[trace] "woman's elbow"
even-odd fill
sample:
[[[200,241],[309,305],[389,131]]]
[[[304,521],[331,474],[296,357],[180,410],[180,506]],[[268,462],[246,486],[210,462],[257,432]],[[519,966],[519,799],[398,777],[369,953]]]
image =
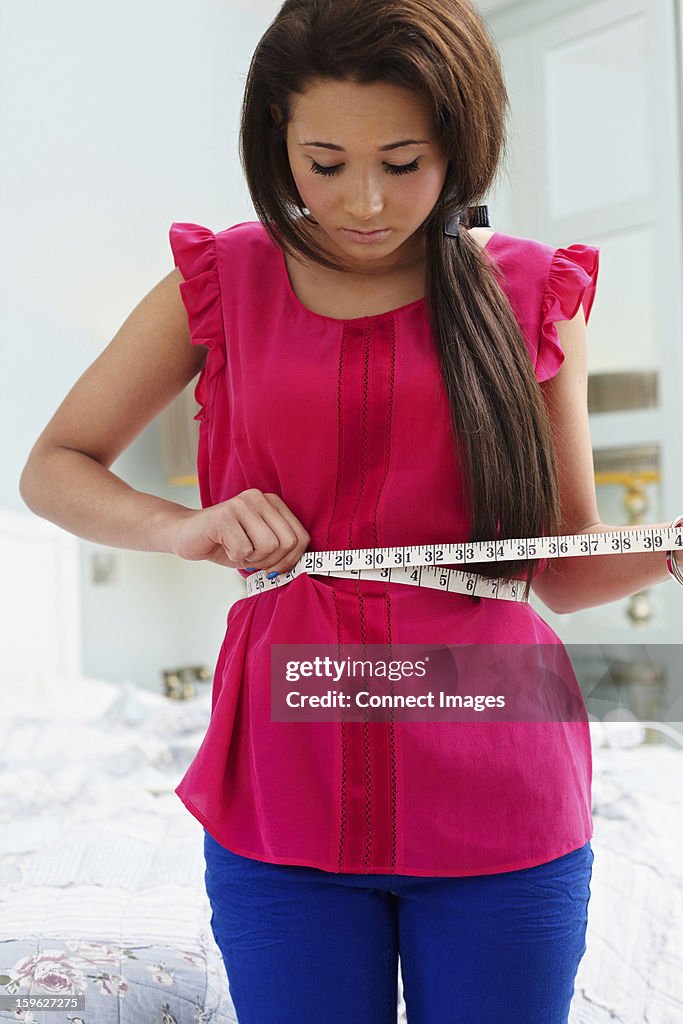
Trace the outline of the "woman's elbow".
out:
[[[18,486],[19,495],[28,508],[37,515],[42,515],[40,510],[41,498],[48,484],[47,459],[50,450],[44,445],[36,443],[30,452],[20,474]]]
[[[38,486],[40,477],[38,461],[35,456],[29,456],[20,474],[18,488],[19,494],[24,503],[32,512],[36,512],[36,505]]]
[[[555,575],[549,575],[548,568],[532,581],[531,588],[534,593],[553,614],[560,615],[570,614],[578,609],[568,600],[567,589],[563,587],[559,578]]]

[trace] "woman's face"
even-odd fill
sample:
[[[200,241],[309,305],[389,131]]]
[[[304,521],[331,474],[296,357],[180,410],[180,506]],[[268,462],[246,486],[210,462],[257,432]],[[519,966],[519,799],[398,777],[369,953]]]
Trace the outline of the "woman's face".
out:
[[[421,236],[415,235],[436,204],[444,183],[449,161],[438,143],[428,103],[419,93],[386,83],[363,84],[317,79],[301,94],[293,94],[286,142],[292,174],[305,206],[318,224],[324,246],[353,269],[370,273],[383,271],[413,263],[423,251]],[[359,242],[344,229],[366,232],[388,228],[388,235],[369,243]]]

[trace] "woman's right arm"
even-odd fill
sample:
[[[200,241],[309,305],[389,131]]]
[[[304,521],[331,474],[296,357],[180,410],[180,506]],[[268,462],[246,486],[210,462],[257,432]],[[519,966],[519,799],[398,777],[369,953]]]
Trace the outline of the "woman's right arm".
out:
[[[184,279],[176,267],[140,301],[108,345],[74,384],[32,447],[21,475],[19,488],[22,499],[33,512],[79,537],[109,546],[148,551],[169,552],[192,560],[207,559],[236,569],[251,566],[285,571],[297,563],[310,541],[308,533],[279,496],[251,489],[210,508],[198,510],[134,489],[109,470],[110,465],[203,368],[207,347],[190,344],[188,318],[178,286]]]

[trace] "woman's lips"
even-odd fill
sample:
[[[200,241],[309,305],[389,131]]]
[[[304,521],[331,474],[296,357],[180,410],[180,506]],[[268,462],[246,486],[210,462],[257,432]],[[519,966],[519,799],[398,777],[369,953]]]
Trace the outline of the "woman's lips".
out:
[[[364,244],[368,244],[382,240],[390,234],[391,229],[384,229],[367,233],[363,233],[344,228],[343,230],[347,237],[354,241]]]

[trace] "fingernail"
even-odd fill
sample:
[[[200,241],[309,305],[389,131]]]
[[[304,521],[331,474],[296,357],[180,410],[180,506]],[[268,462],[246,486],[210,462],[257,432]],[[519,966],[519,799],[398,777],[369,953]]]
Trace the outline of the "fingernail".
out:
[[[248,568],[244,571],[250,572],[257,571],[256,568],[250,567],[252,568]]]
[[[277,571],[273,571],[273,572],[267,574],[267,578],[269,579],[273,579],[273,578],[278,576],[281,574]]]

